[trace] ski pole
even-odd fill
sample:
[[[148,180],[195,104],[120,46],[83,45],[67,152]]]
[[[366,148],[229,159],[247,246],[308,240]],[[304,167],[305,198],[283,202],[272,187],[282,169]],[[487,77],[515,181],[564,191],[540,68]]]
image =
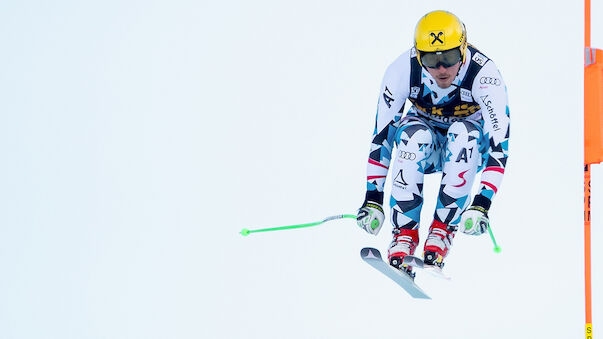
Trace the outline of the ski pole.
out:
[[[491,239],[494,245],[494,249],[493,249],[495,253],[499,253],[501,252],[501,248],[497,243],[495,239],[494,235],[489,224],[485,227],[487,228]],[[465,229],[468,230],[472,228],[473,224],[472,220],[470,219],[469,219],[465,221]],[[482,223],[484,223],[483,220]]]
[[[346,218],[351,218],[356,219],[357,215],[347,214],[338,215],[332,216],[326,218],[321,221],[309,223],[295,225],[285,226],[270,228],[266,228],[251,230],[244,228],[240,232],[241,235],[246,236],[251,233],[262,232],[282,230],[300,228],[315,226],[322,224],[328,221]]]
[[[494,236],[490,226],[488,226],[488,229],[490,237],[494,245],[494,249],[493,249],[495,253],[499,253],[501,252],[501,248],[497,243]]]

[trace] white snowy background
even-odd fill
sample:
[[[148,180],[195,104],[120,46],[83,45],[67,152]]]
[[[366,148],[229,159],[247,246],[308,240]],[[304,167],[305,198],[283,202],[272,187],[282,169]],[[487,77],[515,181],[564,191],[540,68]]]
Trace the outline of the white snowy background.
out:
[[[583,218],[583,3],[575,2],[505,1],[223,1],[24,1],[0,3],[0,338],[561,338],[584,337]],[[419,275],[416,280],[434,299],[430,301],[415,300],[360,259],[360,248],[371,245],[386,253],[391,227],[388,223],[376,238],[360,231],[352,220],[334,221],[315,228],[241,235],[240,229],[279,226],[316,221],[333,214],[354,213],[362,202],[365,188],[365,171],[381,77],[389,63],[412,44],[414,25],[423,14],[434,9],[451,10],[466,23],[469,40],[497,63],[508,86],[512,121],[510,158],[504,181],[490,214],[492,227],[504,252],[495,255],[487,235],[475,238],[459,234],[446,264],[451,283]],[[603,332],[603,165],[593,166],[593,320],[595,335]],[[421,236],[423,240],[435,205],[438,175],[427,177]],[[593,46],[603,48],[603,1],[593,0]]]

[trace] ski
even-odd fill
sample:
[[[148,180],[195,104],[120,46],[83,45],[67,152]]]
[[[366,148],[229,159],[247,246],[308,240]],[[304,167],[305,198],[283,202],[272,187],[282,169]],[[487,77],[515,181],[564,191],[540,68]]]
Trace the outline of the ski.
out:
[[[433,276],[443,279],[447,280],[451,280],[451,278],[443,273],[441,268],[436,266],[430,265],[425,265],[422,259],[411,255],[408,255],[403,258],[403,264],[416,268],[421,269],[425,271]]]
[[[394,268],[384,261],[383,260],[379,251],[374,248],[367,247],[361,250],[361,258],[370,265],[394,281],[410,295],[414,298],[427,299],[431,299],[423,290],[416,285],[411,277],[401,271]]]

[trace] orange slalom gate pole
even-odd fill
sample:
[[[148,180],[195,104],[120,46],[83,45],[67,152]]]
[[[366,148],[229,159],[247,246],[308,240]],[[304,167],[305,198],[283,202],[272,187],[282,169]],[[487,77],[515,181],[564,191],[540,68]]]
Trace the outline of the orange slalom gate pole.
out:
[[[591,232],[590,209],[591,177],[590,166],[587,162],[586,141],[586,124],[585,127],[585,160],[584,167],[585,171],[584,176],[584,213],[584,232],[585,236],[584,241],[585,269],[585,339],[592,339],[592,315],[591,276]],[[591,19],[590,6],[590,0],[585,0],[585,59],[586,61],[586,51],[589,51],[591,40],[591,30],[590,23]],[[584,82],[584,112],[586,117],[587,94],[586,63],[585,61]]]
[[[584,244],[585,266],[585,304],[586,338],[593,339],[592,319],[591,268],[591,170],[590,165],[603,162],[603,50],[590,47],[591,29],[590,23],[591,16],[590,0],[585,0],[585,10],[584,87],[584,177],[585,192],[584,199],[585,209]]]
[[[591,286],[591,227],[590,212],[591,184],[591,180],[590,165],[586,163],[584,177],[585,189],[585,226],[585,277],[585,316],[586,324],[585,333],[587,339],[592,339],[592,319]]]
[[[585,0],[585,48],[590,46],[591,40],[590,17],[591,19],[590,6],[590,0]]]

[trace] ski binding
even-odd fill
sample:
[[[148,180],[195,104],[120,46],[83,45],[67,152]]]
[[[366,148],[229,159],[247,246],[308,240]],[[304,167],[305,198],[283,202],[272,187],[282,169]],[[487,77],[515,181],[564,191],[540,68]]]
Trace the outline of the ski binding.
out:
[[[421,288],[417,286],[409,275],[391,266],[383,260],[379,251],[374,248],[366,247],[361,250],[361,258],[370,265],[391,279],[406,291],[410,295],[414,298],[425,299],[431,299]]]
[[[432,275],[439,278],[447,280],[451,280],[451,277],[445,275],[440,267],[433,265],[426,265],[422,259],[411,255],[406,255],[403,259],[403,264],[406,265],[423,270]]]

